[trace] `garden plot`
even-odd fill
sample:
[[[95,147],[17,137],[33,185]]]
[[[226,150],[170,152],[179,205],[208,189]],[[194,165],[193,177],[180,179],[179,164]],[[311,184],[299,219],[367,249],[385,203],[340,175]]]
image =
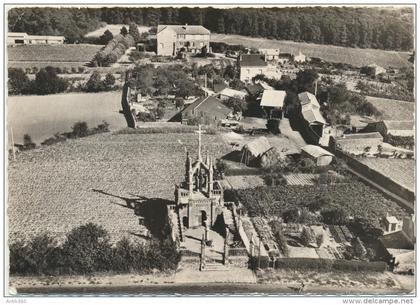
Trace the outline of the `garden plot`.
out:
[[[69,141],[64,143],[20,153],[16,161],[8,165],[8,223],[10,243],[20,239],[27,239],[41,233],[49,232],[61,239],[74,227],[91,222],[101,225],[110,233],[112,242],[124,237],[139,239],[148,238],[150,233],[154,228],[150,220],[164,220],[165,205],[174,199],[174,184],[183,181],[185,166],[185,148],[194,156],[197,152],[197,135],[193,133],[171,134],[112,134],[108,133]],[[203,149],[217,157],[227,152],[228,148],[217,135],[203,135]]]
[[[251,175],[240,175],[236,176],[226,176],[224,180],[227,182],[226,186],[230,189],[242,189],[253,188],[266,185],[265,184],[263,179],[261,176]]]

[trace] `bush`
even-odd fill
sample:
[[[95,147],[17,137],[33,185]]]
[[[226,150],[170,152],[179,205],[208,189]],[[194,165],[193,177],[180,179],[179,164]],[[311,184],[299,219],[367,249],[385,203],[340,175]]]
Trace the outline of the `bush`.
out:
[[[65,258],[65,266],[67,266],[69,273],[84,274],[90,274],[96,271],[107,271],[110,269],[111,253],[111,246],[109,242],[109,235],[102,227],[91,223],[73,229],[67,236],[67,239],[63,245],[63,254]]]
[[[324,223],[331,225],[343,225],[347,224],[348,220],[348,216],[345,210],[340,208],[332,208],[332,209],[320,211],[323,218]]]
[[[88,126],[86,122],[81,122],[79,121],[74,124],[72,128],[72,135],[77,138],[79,137],[83,137],[87,136],[89,131]]]
[[[10,274],[18,274],[45,275],[54,273],[55,266],[54,265],[58,261],[53,257],[56,256],[55,245],[53,239],[46,234],[37,236],[27,244],[19,242],[10,245]]]

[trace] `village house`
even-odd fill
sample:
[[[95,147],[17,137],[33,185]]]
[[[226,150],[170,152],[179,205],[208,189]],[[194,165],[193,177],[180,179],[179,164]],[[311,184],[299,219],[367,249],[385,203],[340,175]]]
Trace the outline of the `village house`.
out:
[[[273,61],[271,60],[277,61],[279,60],[280,50],[278,49],[267,49],[262,48],[258,49],[259,54],[264,55],[266,61]]]
[[[381,222],[384,227],[384,225],[393,226],[384,229],[390,229],[390,233],[385,231],[383,236],[379,239],[387,256],[389,257],[390,264],[394,272],[406,272],[413,273],[415,266],[415,252],[414,247],[416,239],[415,234],[414,215],[404,217],[402,221],[400,221],[393,216],[387,215]]]
[[[261,100],[260,105],[266,114],[269,118],[275,117],[276,118],[282,118],[282,113],[286,96],[286,91],[280,90],[264,90]]]
[[[326,166],[330,164],[333,161],[334,155],[328,151],[324,149],[319,146],[313,145],[307,145],[302,148],[301,154],[303,158],[308,158],[314,161],[317,166]]]
[[[384,138],[388,135],[395,136],[401,136],[403,137],[414,136],[414,125],[415,127],[414,121],[406,121],[386,120],[381,121],[369,123],[361,132],[379,132]]]
[[[181,120],[182,124],[187,124],[192,121],[196,121],[196,123],[200,123],[208,125],[215,125],[219,124],[222,120],[226,119],[232,111],[231,109],[224,105],[222,101],[215,96],[208,96],[199,98],[185,108],[181,113]]]
[[[320,111],[320,106],[315,96],[311,93],[306,91],[298,94],[298,98],[301,105],[301,111],[303,118],[308,124],[310,128],[314,133],[320,137],[322,137],[324,127],[326,124],[326,122]]]
[[[206,47],[208,52],[210,52],[210,31],[201,25],[158,25],[157,32],[157,56],[177,56],[179,52],[190,52],[194,54],[202,52],[203,47]]]
[[[264,75],[268,78],[279,79],[281,78],[281,73],[275,65],[271,65],[265,60],[265,56],[260,54],[252,54],[248,55],[240,55],[238,58],[238,65],[240,72],[240,80],[244,82],[251,82],[253,77],[260,74]]]
[[[62,36],[57,36],[35,35],[28,35],[27,33],[19,32],[9,32],[7,35],[7,45],[17,45],[40,44],[63,44],[66,37]]]
[[[306,62],[306,56],[299,51],[299,53],[294,55],[293,56],[293,61],[296,62],[301,63]]]

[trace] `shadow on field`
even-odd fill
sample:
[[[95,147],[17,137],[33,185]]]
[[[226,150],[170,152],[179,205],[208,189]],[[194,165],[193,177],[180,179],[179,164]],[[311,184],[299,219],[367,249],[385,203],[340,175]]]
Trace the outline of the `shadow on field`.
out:
[[[152,236],[161,239],[166,237],[170,232],[170,227],[168,221],[167,205],[173,203],[169,200],[158,198],[148,198],[140,195],[130,194],[131,198],[116,195],[97,189],[92,189],[92,191],[108,196],[120,199],[125,201],[126,205],[114,202],[113,203],[133,210],[135,215],[139,217],[139,224],[143,224],[150,232]]]

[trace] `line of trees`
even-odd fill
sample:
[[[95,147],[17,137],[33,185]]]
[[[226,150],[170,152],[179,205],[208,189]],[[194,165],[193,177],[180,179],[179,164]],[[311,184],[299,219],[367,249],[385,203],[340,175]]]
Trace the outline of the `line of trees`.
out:
[[[106,46],[97,53],[91,63],[95,66],[109,66],[112,64],[117,62],[120,58],[125,53],[127,49],[135,45],[135,41],[132,35],[130,35],[125,27],[123,27],[120,34],[115,36],[112,40],[110,40]]]
[[[114,246],[110,241],[109,233],[99,225],[89,223],[76,228],[69,232],[63,244],[59,245],[53,238],[46,234],[39,235],[26,243],[18,241],[9,246],[10,254],[10,275],[41,275],[92,274],[96,272],[117,272],[121,273],[150,271],[156,269],[163,271],[175,269],[180,259],[180,255],[176,248],[176,244],[169,239],[161,241],[153,240],[144,244],[140,243],[134,243],[125,238],[120,239]]]
[[[41,69],[35,76],[35,80],[30,80],[26,74],[22,69],[18,68],[8,68],[8,91],[9,95],[32,94],[39,95],[43,95],[59,93],[63,92],[67,89],[69,84],[68,81],[58,76],[54,67],[49,66]]]
[[[102,21],[111,24],[128,24],[132,22],[141,25],[155,26],[159,24],[198,24],[203,25],[213,32],[298,41],[354,47],[403,50],[411,50],[413,46],[413,10],[409,7],[398,9],[341,7],[300,7],[278,8],[235,8],[229,9],[180,7],[182,8],[164,7],[159,8],[145,7],[104,7],[102,8],[15,8],[9,11],[8,22],[9,31],[49,35],[64,35],[68,42],[80,41],[84,34],[99,27]]]

